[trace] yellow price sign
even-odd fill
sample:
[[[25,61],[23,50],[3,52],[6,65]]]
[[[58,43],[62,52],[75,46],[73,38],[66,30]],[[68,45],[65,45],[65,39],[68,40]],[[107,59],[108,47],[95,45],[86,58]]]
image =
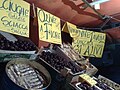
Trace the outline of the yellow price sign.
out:
[[[0,30],[14,34],[26,37],[29,37],[29,25],[30,9],[30,4],[22,0],[0,0]]]
[[[61,35],[60,22],[60,18],[57,17],[43,10],[44,9],[37,8],[38,21],[39,31],[39,39],[44,41],[58,44],[61,44]]]
[[[79,29],[78,30],[77,26],[68,22],[66,22],[63,27],[62,30],[62,31],[70,33],[70,36],[74,39],[72,43],[72,45],[73,49],[81,55],[84,56],[92,57],[96,57],[101,58],[103,53],[105,43],[106,35],[105,33],[96,32],[87,30]]]
[[[73,42],[72,45],[75,51],[76,50],[80,55],[92,57],[96,57],[101,58],[103,53],[105,43],[106,35],[103,33],[95,32],[86,30],[77,29],[76,32],[78,30],[77,37],[75,37]]]
[[[80,74],[82,75],[78,75],[89,84],[92,86],[98,83],[92,78],[88,75],[86,74]]]

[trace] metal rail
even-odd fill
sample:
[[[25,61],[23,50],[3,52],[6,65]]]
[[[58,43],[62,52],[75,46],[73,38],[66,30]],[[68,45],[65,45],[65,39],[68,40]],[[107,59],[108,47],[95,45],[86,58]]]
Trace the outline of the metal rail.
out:
[[[90,5],[88,1],[84,0],[82,0],[85,4],[93,10],[101,19],[105,19],[105,16],[100,13],[94,8]]]

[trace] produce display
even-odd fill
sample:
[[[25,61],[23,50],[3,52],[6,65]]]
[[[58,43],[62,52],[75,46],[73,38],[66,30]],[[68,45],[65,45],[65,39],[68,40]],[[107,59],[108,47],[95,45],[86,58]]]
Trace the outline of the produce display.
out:
[[[38,58],[44,60],[45,63],[50,65],[53,68],[60,72],[65,73],[62,71],[65,71],[66,81],[68,80],[69,82],[64,83],[67,85],[68,83],[72,86],[77,90],[115,90],[106,84],[102,82],[98,79],[96,78],[92,78],[98,83],[96,84],[95,82],[95,84],[91,86],[90,83],[87,83],[87,80],[80,78],[80,74],[84,74],[83,73],[91,76],[95,75],[98,70],[96,67],[89,62],[89,58],[86,59],[78,54],[72,47],[70,44],[63,44],[58,46],[56,45],[52,45],[52,43],[50,48],[44,49],[39,52]],[[6,72],[8,76],[14,83],[23,88],[29,90],[40,90],[46,86],[47,86],[48,82],[47,78],[42,72],[28,64],[18,63],[19,64],[14,63],[7,67]],[[31,42],[25,40],[19,39],[16,40],[18,41],[10,41],[5,38],[6,37],[1,37],[0,40],[0,50],[20,51],[28,51],[28,52],[37,50],[37,47]],[[72,77],[72,80],[70,76],[67,77],[66,73],[68,73],[68,72],[74,74]],[[67,72],[66,72],[66,70],[63,69],[67,69]],[[71,79],[69,80],[68,78],[69,78]],[[73,79],[73,83],[72,81]],[[71,83],[70,81],[71,80]],[[79,81],[80,80],[82,81]]]
[[[97,84],[93,86],[91,86],[87,83],[86,82],[80,83],[82,82],[77,83],[76,86],[79,90],[114,90],[114,89],[110,87],[106,84],[101,82],[100,80],[96,79],[94,80],[97,81]]]
[[[84,67],[84,70],[86,70],[86,73],[90,75],[95,75],[98,70],[95,66],[90,63],[88,58],[83,58],[85,57],[81,56],[76,52],[75,53],[75,49],[74,51],[72,47],[70,44],[64,44],[64,43],[60,46],[54,45],[53,47],[54,51],[55,49],[57,53],[58,51],[61,55],[62,53],[62,55],[65,59],[69,59],[75,63],[77,63],[79,65]]]
[[[79,84],[78,87],[83,90],[115,90],[111,88],[104,84],[100,84],[102,83],[96,85],[92,87],[89,85],[85,83],[81,83],[83,84]]]
[[[77,53],[72,47],[70,44],[67,44],[63,43],[60,48],[71,60],[80,60],[85,59]]]
[[[86,83],[80,83],[78,84],[77,85],[78,89],[83,90],[102,90],[98,87],[94,86],[92,87]]]
[[[46,84],[45,76],[39,71],[38,70],[34,68],[29,65],[25,64],[11,64],[8,68],[7,66],[7,70],[9,78],[15,83],[23,88],[28,89],[34,89],[34,90],[43,88]]]
[[[78,66],[72,61],[68,61],[64,59],[64,58],[60,56],[55,53],[54,53],[47,51],[43,51],[41,55],[40,56],[40,57],[52,66],[59,71],[62,69],[66,68],[65,67],[70,69],[72,72],[73,73],[77,73],[83,71],[83,69]]]
[[[36,50],[36,46],[32,43],[27,41],[22,40],[18,40],[14,42],[10,41],[3,37],[1,38],[0,39],[0,48],[1,50],[5,50],[18,51],[31,51]]]
[[[97,82],[96,86],[97,86],[103,90],[115,90],[113,89],[106,84],[97,79],[95,79]]]

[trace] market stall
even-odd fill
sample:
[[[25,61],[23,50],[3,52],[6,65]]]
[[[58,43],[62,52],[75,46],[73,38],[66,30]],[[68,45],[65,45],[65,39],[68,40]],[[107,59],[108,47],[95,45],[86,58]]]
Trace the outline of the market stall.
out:
[[[92,31],[85,29],[81,29],[77,26],[67,21],[63,24],[60,18],[45,10],[41,7],[36,7],[33,3],[31,6],[28,2],[15,0],[7,0],[3,1],[0,1],[0,58],[0,76],[1,82],[0,80],[1,85],[0,90],[11,90],[9,89],[16,90],[120,90],[120,85],[106,77],[102,76],[98,73],[99,69],[89,60],[95,59],[93,60],[100,59],[104,57],[106,41],[106,32],[100,32]],[[113,63],[111,59],[111,61],[109,61],[109,65]],[[99,65],[104,63],[99,63],[96,61]],[[45,43],[39,43],[43,41]],[[108,56],[108,51],[107,54]]]

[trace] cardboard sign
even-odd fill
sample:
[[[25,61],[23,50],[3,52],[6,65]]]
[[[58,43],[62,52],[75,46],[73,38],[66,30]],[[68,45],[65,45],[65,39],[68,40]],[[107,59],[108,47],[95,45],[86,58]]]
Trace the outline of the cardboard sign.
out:
[[[61,34],[60,23],[60,19],[57,17],[43,10],[44,9],[37,8],[38,21],[39,27],[39,39],[44,41],[58,44],[61,44]]]
[[[29,25],[30,9],[30,4],[24,1],[20,0],[0,0],[0,30],[14,34],[26,37],[29,37]]]
[[[100,80],[104,83],[105,83],[109,86],[116,90],[120,90],[120,85],[104,77],[100,75],[98,77],[99,81]]]
[[[78,75],[89,84],[92,86],[98,83],[92,78],[88,75],[86,74],[80,74],[82,75]]]
[[[72,38],[73,36],[74,42],[72,44],[73,47],[76,52],[77,52],[81,55],[91,57],[96,57],[101,58],[103,53],[104,47],[106,36],[104,33],[95,32],[86,30],[79,29],[78,30],[76,26],[72,24],[67,22],[66,28],[67,27],[69,28],[67,28],[71,36]]]

